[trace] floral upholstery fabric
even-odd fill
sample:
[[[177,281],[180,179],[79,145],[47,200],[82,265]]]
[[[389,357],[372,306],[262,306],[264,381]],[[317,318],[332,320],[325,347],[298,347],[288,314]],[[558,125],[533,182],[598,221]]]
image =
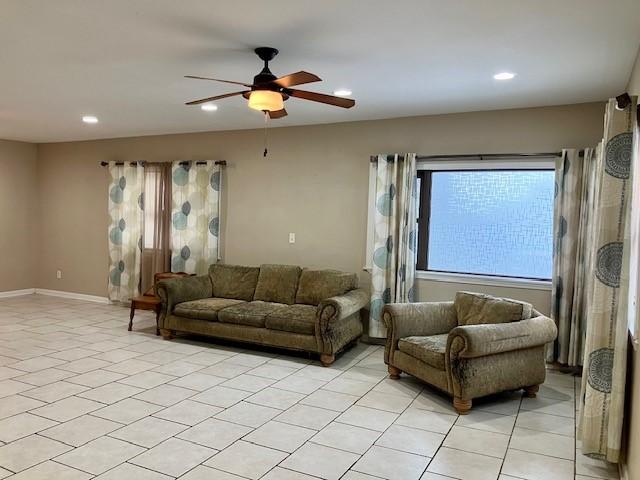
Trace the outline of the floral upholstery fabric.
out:
[[[260,268],[257,285],[255,290],[254,299],[259,301],[281,303],[290,305],[295,303],[295,299],[301,268],[297,266],[263,264]]]
[[[211,278],[213,286],[213,296],[223,298],[231,298],[240,300],[251,301],[254,295],[260,269],[257,267],[250,267],[234,265],[218,264],[214,264],[209,267],[209,274]]]
[[[239,304],[225,309],[219,313],[218,318],[220,322],[241,325],[265,328],[265,321],[268,315],[281,309],[286,306],[282,304],[259,301],[251,301],[253,302]]]
[[[398,343],[399,350],[432,366],[441,370],[445,370],[445,357],[448,334],[442,334],[430,336],[413,336],[400,339]]]
[[[458,325],[469,325],[488,324],[505,323],[522,320],[531,317],[532,307],[529,303],[472,292],[457,292],[454,303],[457,313]]]
[[[204,298],[206,299],[201,299],[184,302],[177,304],[174,310],[174,314],[178,316],[195,318],[212,321],[216,321],[220,310],[234,305],[246,303],[240,300],[217,298]]]
[[[297,304],[284,307],[267,316],[265,326],[270,329],[310,335],[314,335],[315,331],[317,307],[310,305],[305,305]]]
[[[303,269],[300,278],[295,300],[297,304],[317,305],[323,300],[336,296],[341,295],[353,289],[357,288],[358,279],[356,274],[351,274],[333,270],[317,270]]]

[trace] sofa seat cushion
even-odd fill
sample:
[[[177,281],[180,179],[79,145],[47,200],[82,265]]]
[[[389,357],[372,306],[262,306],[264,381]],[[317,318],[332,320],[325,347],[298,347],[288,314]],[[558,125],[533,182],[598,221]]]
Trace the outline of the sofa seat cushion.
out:
[[[318,305],[323,300],[340,295],[358,287],[358,279],[356,274],[351,274],[342,272],[335,270],[319,270],[303,269],[299,281],[296,297],[296,304]]]
[[[445,370],[445,358],[448,334],[439,334],[441,335],[423,336],[411,336],[400,339],[398,345],[399,350],[433,367],[441,370]]]
[[[295,299],[301,268],[297,266],[270,264],[261,265],[258,280],[253,299],[266,302],[273,302],[291,305],[295,303]]]
[[[223,323],[234,324],[265,328],[265,321],[268,315],[286,306],[282,304],[259,301],[253,301],[248,303],[244,303],[228,307],[218,313],[218,320]]]
[[[213,297],[230,298],[248,301],[252,300],[254,295],[259,273],[259,268],[234,265],[218,264],[212,264],[209,269],[209,274],[211,278],[213,287]]]
[[[218,312],[222,309],[247,302],[240,300],[221,298],[206,298],[191,301],[183,302],[176,305],[173,313],[177,316],[213,321],[217,321]]]
[[[505,298],[495,297],[489,295],[471,292],[460,291],[456,293],[454,304],[456,309],[457,319],[460,326],[468,325],[489,324],[506,323],[531,318],[533,309],[532,305],[528,303]]]
[[[317,306],[296,304],[285,306],[268,315],[266,319],[266,327],[269,329],[289,332],[310,335],[315,335],[315,329]]]

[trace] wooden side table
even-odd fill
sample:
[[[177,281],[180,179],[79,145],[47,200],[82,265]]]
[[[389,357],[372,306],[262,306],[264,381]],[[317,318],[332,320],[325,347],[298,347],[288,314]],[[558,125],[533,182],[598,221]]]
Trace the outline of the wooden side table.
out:
[[[160,334],[158,327],[159,316],[161,309],[161,300],[157,294],[157,284],[160,280],[193,275],[183,272],[172,273],[172,272],[154,273],[154,284],[152,288],[143,295],[131,299],[130,321],[128,327],[128,331],[132,331],[133,321],[136,309],[149,310],[156,312],[156,335]]]

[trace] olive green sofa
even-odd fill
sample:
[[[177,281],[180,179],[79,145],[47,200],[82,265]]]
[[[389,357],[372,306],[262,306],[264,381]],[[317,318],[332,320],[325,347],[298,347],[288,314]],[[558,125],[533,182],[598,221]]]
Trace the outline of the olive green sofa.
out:
[[[368,304],[368,295],[365,290],[357,289],[357,276],[333,270],[313,270],[287,265],[264,265],[256,267],[216,264],[210,266],[208,275],[170,279],[159,282],[157,291],[163,303],[157,325],[164,338],[170,339],[175,332],[186,332],[230,340],[315,353],[319,354],[322,365],[330,365],[335,359],[335,355],[361,336],[363,329],[359,311]]]
[[[545,381],[545,345],[556,338],[557,328],[553,320],[539,313],[528,303],[469,292],[458,292],[454,301],[385,305],[383,319],[387,328],[387,339],[384,358],[391,378],[398,379],[402,372],[408,373],[453,396],[453,407],[462,415],[471,409],[473,399],[495,393],[524,388],[527,396],[535,396],[539,385]]]

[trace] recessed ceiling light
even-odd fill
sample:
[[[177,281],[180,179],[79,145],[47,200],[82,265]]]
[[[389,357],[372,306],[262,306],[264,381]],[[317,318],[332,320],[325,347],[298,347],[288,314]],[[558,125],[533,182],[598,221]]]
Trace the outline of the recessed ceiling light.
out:
[[[217,105],[210,103],[205,103],[201,105],[201,109],[204,111],[210,112],[211,111],[215,111],[218,109]]]
[[[336,96],[345,97],[352,95],[352,91],[347,89],[338,89],[339,90],[336,90],[332,93]]]
[[[516,75],[515,73],[507,72],[501,72],[494,75],[493,78],[497,80],[508,80],[513,79]]]
[[[82,121],[85,123],[91,124],[95,124],[99,121],[97,117],[91,115],[87,115],[82,117]]]

